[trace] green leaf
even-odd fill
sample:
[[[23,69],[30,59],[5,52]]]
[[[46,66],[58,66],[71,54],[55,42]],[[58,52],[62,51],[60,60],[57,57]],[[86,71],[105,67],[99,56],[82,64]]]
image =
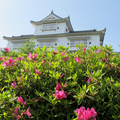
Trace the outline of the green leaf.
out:
[[[9,99],[9,101],[13,101],[17,99],[19,97],[16,97]]]
[[[67,120],[70,120],[70,116],[68,114],[67,116]]]
[[[91,74],[87,68],[86,74],[89,76],[91,75]]]

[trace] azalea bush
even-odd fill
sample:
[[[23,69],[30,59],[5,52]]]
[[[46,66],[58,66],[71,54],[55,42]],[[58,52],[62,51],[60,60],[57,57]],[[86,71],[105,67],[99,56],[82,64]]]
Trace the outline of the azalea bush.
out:
[[[3,50],[6,53],[0,56],[0,120],[27,120],[31,119],[36,120],[89,120],[119,120],[120,118],[119,109],[120,111],[120,54],[114,53],[112,47],[110,46],[101,47],[95,46],[86,49],[85,45],[76,45],[78,50],[76,52],[70,53],[67,48],[60,46],[54,51],[49,48],[43,47],[42,49],[38,48],[32,53],[27,54],[19,54],[15,52],[11,52],[8,48]]]

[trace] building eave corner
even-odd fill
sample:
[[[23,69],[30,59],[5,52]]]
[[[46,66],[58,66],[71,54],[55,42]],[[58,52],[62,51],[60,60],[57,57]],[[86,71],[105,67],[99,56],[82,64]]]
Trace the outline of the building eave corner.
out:
[[[72,25],[70,21],[70,16],[67,17],[67,18],[69,29],[70,31],[74,31]]]
[[[35,22],[31,20],[30,22],[33,26],[33,27],[37,26],[33,23]]]
[[[106,28],[105,28],[101,30],[102,34],[100,36],[100,41],[102,41],[102,45],[100,46],[103,46],[103,44],[105,36]]]

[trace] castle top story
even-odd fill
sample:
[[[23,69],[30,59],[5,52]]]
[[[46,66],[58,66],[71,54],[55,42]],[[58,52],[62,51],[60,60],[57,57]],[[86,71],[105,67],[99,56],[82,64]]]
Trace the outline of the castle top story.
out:
[[[53,10],[49,15],[40,21],[30,21],[31,23],[35,28],[35,30],[34,35],[38,35],[51,34],[52,34],[67,33],[72,32],[74,31],[70,21],[70,17],[69,16],[65,18],[62,18],[53,13]]]

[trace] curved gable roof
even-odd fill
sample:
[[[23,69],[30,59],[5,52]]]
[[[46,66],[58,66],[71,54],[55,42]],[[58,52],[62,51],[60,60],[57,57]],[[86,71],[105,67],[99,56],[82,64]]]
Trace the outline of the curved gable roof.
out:
[[[34,26],[44,24],[56,22],[57,23],[61,22],[65,22],[68,27],[69,31],[73,31],[73,28],[70,21],[70,17],[69,16],[65,18],[62,18],[53,13],[53,11],[51,11],[51,12],[48,16],[43,19],[39,21],[30,21],[33,26],[36,27]]]

